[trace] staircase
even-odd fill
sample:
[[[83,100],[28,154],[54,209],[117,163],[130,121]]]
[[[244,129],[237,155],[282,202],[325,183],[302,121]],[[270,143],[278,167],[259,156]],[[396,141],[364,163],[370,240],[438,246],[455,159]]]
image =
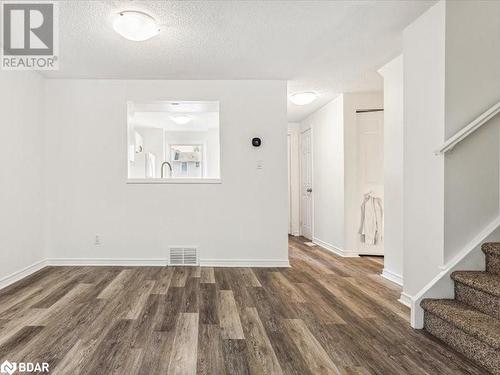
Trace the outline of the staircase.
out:
[[[455,283],[455,299],[425,299],[421,302],[421,306],[424,310],[424,329],[487,370],[496,375],[500,374],[500,243],[486,243],[482,245],[482,250],[486,256],[486,271],[462,271],[452,272],[451,277]]]

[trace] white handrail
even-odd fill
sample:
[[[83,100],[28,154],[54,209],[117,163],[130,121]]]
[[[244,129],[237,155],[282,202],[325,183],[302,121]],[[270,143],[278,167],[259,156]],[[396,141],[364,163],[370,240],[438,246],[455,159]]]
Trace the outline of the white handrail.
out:
[[[441,155],[453,149],[456,145],[478,129],[499,113],[500,113],[500,102],[498,102],[480,115],[474,120],[450,138],[437,150],[435,152],[436,155]]]

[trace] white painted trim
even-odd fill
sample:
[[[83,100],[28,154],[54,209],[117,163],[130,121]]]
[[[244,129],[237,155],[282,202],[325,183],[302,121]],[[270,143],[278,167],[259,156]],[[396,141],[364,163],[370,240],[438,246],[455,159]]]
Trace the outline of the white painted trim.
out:
[[[51,258],[46,260],[47,265],[54,266],[168,266],[168,259],[163,258]]]
[[[442,155],[448,151],[452,150],[458,143],[462,141],[477,130],[500,112],[500,101],[488,109],[481,114],[469,124],[460,130],[454,135],[450,138],[437,150],[435,152],[436,155]]]
[[[47,260],[47,265],[56,266],[168,266],[168,259],[156,258],[146,258],[142,259],[134,258],[130,259],[120,258],[53,258]],[[199,266],[204,267],[290,267],[288,259],[235,259],[208,259],[199,259]]]
[[[33,264],[11,274],[0,279],[0,290],[28,276],[34,273],[47,266],[47,261],[43,260],[33,263]]]
[[[401,286],[403,286],[403,277],[400,275],[392,272],[385,268],[384,268],[382,273],[381,274],[382,277]]]
[[[313,243],[320,246],[321,247],[342,257],[357,257],[360,255],[356,252],[352,252],[341,249],[333,245],[321,240],[317,238],[313,238]]]
[[[496,229],[500,227],[500,214],[495,219],[490,222],[478,235],[465,246],[463,248],[455,257],[444,265],[440,267],[441,271],[427,284],[416,294],[412,297],[411,316],[411,326],[414,328],[423,328],[423,317],[424,313],[422,308],[420,307],[420,303],[434,286],[444,277],[449,277],[449,275],[459,263],[473,251],[481,246],[481,245]],[[433,298],[438,298],[437,296],[433,296]],[[449,296],[442,296],[443,298]]]
[[[204,259],[200,259],[200,266],[205,267],[290,267],[289,260],[287,259],[246,259],[242,260],[224,259],[212,259],[206,258]]]
[[[406,293],[402,292],[398,301],[404,305],[410,308],[412,308],[412,296],[411,296]]]

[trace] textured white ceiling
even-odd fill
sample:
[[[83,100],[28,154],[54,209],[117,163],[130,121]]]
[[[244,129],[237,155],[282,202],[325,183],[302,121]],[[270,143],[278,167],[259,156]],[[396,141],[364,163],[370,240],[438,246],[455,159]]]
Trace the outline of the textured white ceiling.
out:
[[[334,1],[73,1],[60,1],[60,70],[43,74],[51,78],[159,79],[275,79],[288,80],[289,92],[300,90],[315,90],[320,92],[321,98],[309,106],[299,107],[289,103],[289,121],[298,121],[334,97],[340,92],[380,90],[382,81],[375,71],[401,51],[401,31],[436,1],[432,0]],[[148,41],[139,43],[125,40],[114,32],[111,25],[112,16],[119,11],[133,9],[148,12],[164,25],[163,33]]]

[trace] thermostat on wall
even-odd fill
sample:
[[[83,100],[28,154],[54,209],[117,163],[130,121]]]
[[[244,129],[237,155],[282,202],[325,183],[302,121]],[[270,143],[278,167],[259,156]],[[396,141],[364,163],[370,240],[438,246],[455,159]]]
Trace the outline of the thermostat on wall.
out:
[[[257,137],[256,137],[252,139],[252,145],[255,147],[260,147],[262,142],[261,143],[261,139]]]

